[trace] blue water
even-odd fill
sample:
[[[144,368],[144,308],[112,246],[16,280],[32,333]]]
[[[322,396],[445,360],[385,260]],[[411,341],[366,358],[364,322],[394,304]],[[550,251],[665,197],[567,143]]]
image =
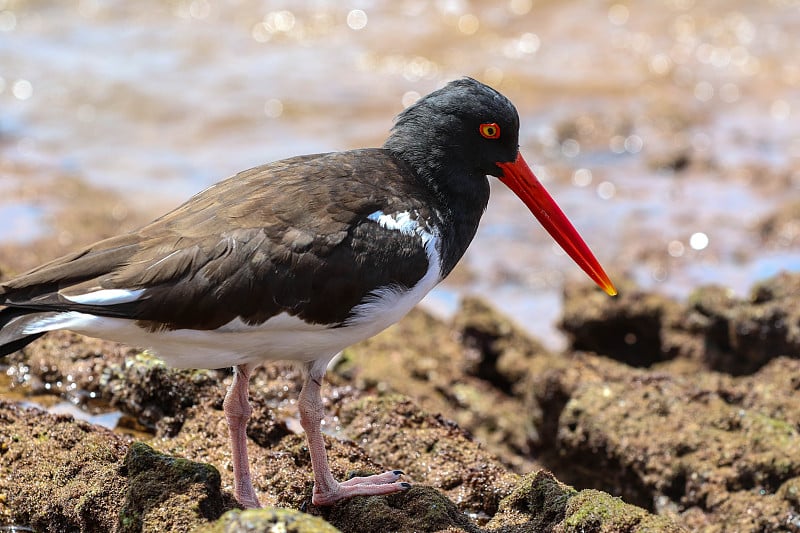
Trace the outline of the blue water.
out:
[[[42,206],[23,203],[14,203],[12,204],[0,204],[0,235],[4,241],[11,242],[27,242],[44,236],[46,230],[46,226],[42,220],[46,210]]]

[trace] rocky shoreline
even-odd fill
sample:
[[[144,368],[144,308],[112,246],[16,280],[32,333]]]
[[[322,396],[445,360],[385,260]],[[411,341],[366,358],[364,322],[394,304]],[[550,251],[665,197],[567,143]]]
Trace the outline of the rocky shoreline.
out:
[[[325,509],[310,505],[311,473],[304,437],[297,432],[298,370],[288,364],[261,367],[250,384],[255,412],[248,431],[256,488],[267,510],[238,512],[230,490],[232,479],[222,401],[230,376],[226,370],[171,370],[151,356],[115,344],[66,333],[52,334],[9,359],[8,372],[19,392],[56,392],[90,408],[98,401],[124,412],[123,426],[146,430],[132,436],[8,401],[0,402],[0,514],[7,523],[28,525],[37,531],[277,531],[328,531],[455,531],[477,532],[568,531],[800,531],[800,359],[800,276],[783,274],[756,286],[748,299],[737,299],[718,287],[703,287],[682,303],[622,283],[620,298],[609,299],[588,285],[568,289],[561,326],[572,341],[566,353],[552,353],[482,301],[468,298],[452,321],[445,323],[419,310],[379,336],[346,350],[331,369],[324,393],[328,415],[325,426],[334,473],[339,477],[400,467],[415,487],[406,493],[380,498],[356,498]]]

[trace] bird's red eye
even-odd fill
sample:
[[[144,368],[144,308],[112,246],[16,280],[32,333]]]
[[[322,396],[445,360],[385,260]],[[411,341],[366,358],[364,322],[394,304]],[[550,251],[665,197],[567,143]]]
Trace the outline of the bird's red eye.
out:
[[[480,125],[479,129],[480,133],[484,138],[491,139],[496,139],[500,137],[500,127],[495,123],[485,123]]]

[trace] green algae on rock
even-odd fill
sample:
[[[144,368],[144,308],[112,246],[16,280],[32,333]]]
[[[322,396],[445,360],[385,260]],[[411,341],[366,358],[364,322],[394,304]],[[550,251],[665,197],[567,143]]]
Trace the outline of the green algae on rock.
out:
[[[118,532],[156,531],[160,528],[167,531],[187,530],[187,526],[198,523],[198,519],[212,520],[218,518],[224,510],[225,502],[220,490],[220,474],[213,466],[159,453],[142,442],[135,442],[130,447],[124,461],[123,473],[128,479],[128,485],[123,503],[119,511]]]
[[[558,481],[550,472],[541,470],[524,476],[511,494],[502,500],[497,513],[486,526],[488,531],[496,531],[506,533],[549,532],[564,519],[566,512],[566,507],[568,500],[578,493],[575,489]]]
[[[193,533],[260,533],[264,532],[275,533],[338,533],[340,530],[320,518],[292,509],[267,507],[258,509],[241,510],[237,509],[229,511],[213,524],[199,528]]]
[[[586,532],[627,533],[631,532],[674,533],[686,531],[670,517],[654,515],[641,508],[625,503],[620,499],[600,491],[589,489],[579,491],[558,481],[549,471],[539,471],[525,476],[511,494],[502,501],[497,514],[486,526],[487,532],[508,533],[571,533]]]
[[[463,533],[478,533],[482,532],[457,505],[438,490],[424,486],[414,486],[408,491],[384,497],[371,498],[359,497],[337,503],[325,515],[330,522],[345,531],[352,532],[424,532],[451,531]]]
[[[569,499],[566,505],[564,520],[553,528],[553,533],[579,533],[588,532],[619,533],[684,533],[688,531],[677,524],[670,517],[654,515],[641,508],[626,503],[621,499],[600,491],[589,489],[585,489]]]

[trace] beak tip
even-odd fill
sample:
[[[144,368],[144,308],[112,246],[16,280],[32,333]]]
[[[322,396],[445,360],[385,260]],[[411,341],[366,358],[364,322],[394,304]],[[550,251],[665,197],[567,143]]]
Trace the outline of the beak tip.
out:
[[[613,297],[618,295],[618,292],[616,288],[609,278],[605,274],[596,280],[597,285],[608,295]]]

